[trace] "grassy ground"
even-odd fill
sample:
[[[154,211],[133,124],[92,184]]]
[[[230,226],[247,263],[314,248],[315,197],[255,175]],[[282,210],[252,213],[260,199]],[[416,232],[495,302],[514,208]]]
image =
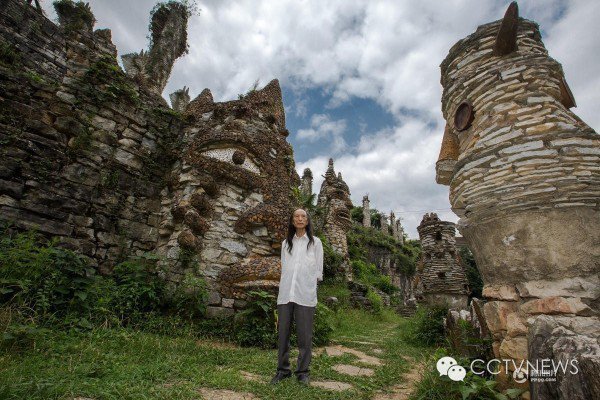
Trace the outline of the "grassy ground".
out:
[[[227,389],[243,392],[250,392],[263,399],[369,399],[375,391],[401,382],[403,373],[410,368],[403,357],[422,358],[429,352],[406,343],[400,338],[406,321],[389,309],[379,317],[360,310],[340,309],[336,314],[334,341],[355,348],[382,359],[386,364],[376,369],[375,375],[368,377],[353,377],[336,372],[331,367],[336,364],[349,363],[360,365],[355,356],[350,354],[333,358],[324,354],[314,355],[311,365],[312,380],[333,380],[352,383],[355,389],[343,392],[335,392],[313,387],[304,387],[291,378],[275,386],[267,384],[277,368],[277,351],[237,347],[228,343],[187,337],[174,337],[151,334],[124,329],[98,329],[85,333],[53,332],[35,343],[35,348],[20,353],[12,352],[0,354],[0,399],[69,399],[80,397],[99,399],[200,399],[199,387]],[[261,382],[248,381],[239,374],[241,370],[262,376]],[[290,354],[293,369],[297,355],[297,349]],[[383,354],[372,353],[373,348],[383,349]],[[357,341],[377,343],[375,345],[355,343]]]

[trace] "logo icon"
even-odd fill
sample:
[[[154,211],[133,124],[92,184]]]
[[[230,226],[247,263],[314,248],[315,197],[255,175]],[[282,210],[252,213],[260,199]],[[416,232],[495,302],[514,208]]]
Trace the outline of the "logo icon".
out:
[[[526,380],[527,382],[527,373],[521,368],[517,368],[513,373],[513,378],[516,383],[524,383]]]
[[[437,361],[436,368],[440,375],[447,375],[451,380],[456,381],[461,381],[465,378],[466,374],[466,370],[462,366],[458,365],[456,360],[454,358],[446,356],[441,358]]]

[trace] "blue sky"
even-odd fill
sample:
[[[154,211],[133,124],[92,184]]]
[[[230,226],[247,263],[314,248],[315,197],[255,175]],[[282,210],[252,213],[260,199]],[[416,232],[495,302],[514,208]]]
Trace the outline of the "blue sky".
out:
[[[448,0],[444,1],[360,0],[198,0],[199,14],[192,17],[188,23],[189,53],[177,61],[163,96],[187,85],[193,98],[205,88],[210,88],[216,101],[230,100],[247,91],[258,78],[260,88],[276,77],[282,86],[290,142],[294,148],[297,171],[301,175],[305,167],[311,168],[315,177],[314,190],[318,193],[329,157],[334,158],[336,172],[341,172],[350,189],[352,201],[359,206],[364,194],[369,193],[371,206],[387,213],[392,209],[411,238],[418,238],[416,227],[426,211],[437,211],[442,219],[456,222],[458,217],[450,210],[448,187],[435,184],[435,164],[439,151],[444,124],[440,108],[441,89],[439,65],[455,42],[475,31],[477,26],[501,18],[510,2],[503,0]],[[573,111],[594,129],[600,128],[600,113],[596,112],[600,99],[600,36],[597,31],[597,20],[600,15],[600,2],[592,0],[519,0],[520,16],[540,23],[544,42],[551,56],[561,63],[578,105]],[[156,0],[89,0],[90,5],[97,19],[96,28],[109,28],[120,55],[145,49],[149,14]],[[48,0],[42,3],[50,18],[56,18]]]

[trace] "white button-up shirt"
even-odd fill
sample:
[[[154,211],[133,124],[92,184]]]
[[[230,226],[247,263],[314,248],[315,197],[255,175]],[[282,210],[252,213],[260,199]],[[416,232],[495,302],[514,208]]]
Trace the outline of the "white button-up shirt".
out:
[[[286,304],[289,302],[294,302],[301,305],[315,307],[317,303],[317,281],[323,281],[323,248],[319,237],[313,236],[314,242],[307,250],[307,244],[310,242],[306,233],[300,237],[294,235],[292,253],[290,254],[287,249],[287,239],[282,242],[281,253],[281,274],[277,304]]]

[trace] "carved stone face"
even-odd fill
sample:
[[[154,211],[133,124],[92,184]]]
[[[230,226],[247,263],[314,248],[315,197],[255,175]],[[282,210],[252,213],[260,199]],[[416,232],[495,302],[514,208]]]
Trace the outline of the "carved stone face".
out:
[[[295,171],[291,147],[287,142],[279,85],[274,81],[262,90],[253,92],[243,99],[224,103],[213,103],[210,94],[206,92],[187,106],[186,113],[195,120],[186,133],[186,149],[182,157],[183,162],[178,178],[180,199],[171,211],[180,230],[177,240],[180,247],[199,255],[200,273],[206,276],[220,296],[222,306],[229,308],[235,299],[244,299],[250,289],[277,289],[280,275],[279,246],[285,235],[291,205],[290,188],[299,186],[299,177]],[[219,302],[214,295],[214,305]]]

